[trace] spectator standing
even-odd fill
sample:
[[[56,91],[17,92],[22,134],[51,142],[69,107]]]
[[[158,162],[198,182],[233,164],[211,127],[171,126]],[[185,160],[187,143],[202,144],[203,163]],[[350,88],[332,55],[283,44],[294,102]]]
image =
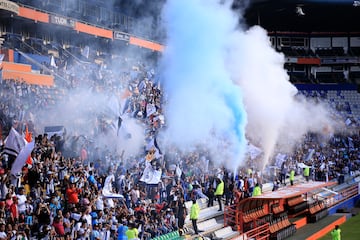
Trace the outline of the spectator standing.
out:
[[[214,192],[214,188],[210,185],[207,192],[206,193],[206,194],[208,198],[208,207],[209,207],[213,206],[214,198],[215,197]]]
[[[253,194],[254,198],[256,196],[260,196],[261,194],[261,189],[259,184],[257,183],[255,187],[254,186]]]
[[[181,196],[178,201],[178,210],[177,214],[178,222],[178,227],[179,229],[183,229],[185,221],[185,220],[187,213],[187,209],[186,209],[184,197]]]
[[[291,186],[293,186],[294,182],[295,174],[295,170],[292,168],[290,171],[290,178],[289,176]]]
[[[303,174],[307,182],[309,181],[310,171],[310,167],[309,166],[305,166],[304,171],[303,169]]]
[[[136,227],[134,222],[130,222],[132,223],[129,223],[128,227],[129,227],[127,231],[126,232],[127,239],[131,240],[132,239],[137,239],[138,237],[138,231]]]
[[[126,240],[128,239],[126,233],[128,229],[128,227],[126,225],[120,224],[117,230],[117,234],[118,234],[117,240]]]
[[[218,201],[219,206],[219,210],[217,211],[222,211],[222,206],[221,199],[224,192],[224,182],[219,178],[216,179],[217,184],[215,194],[214,192],[215,197]]]
[[[192,204],[190,212],[190,219],[192,222],[192,224],[195,234],[198,234],[197,221],[197,220],[199,216],[200,208],[197,202],[196,203],[196,199],[193,199],[192,202]]]
[[[340,230],[339,225],[334,226],[336,227],[331,231],[332,240],[341,240],[341,228]]]

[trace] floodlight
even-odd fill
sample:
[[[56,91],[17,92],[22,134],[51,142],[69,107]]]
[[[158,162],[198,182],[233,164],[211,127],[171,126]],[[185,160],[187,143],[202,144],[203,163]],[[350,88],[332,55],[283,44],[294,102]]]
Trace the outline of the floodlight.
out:
[[[297,6],[296,9],[296,11],[297,15],[302,16],[306,15],[305,14],[301,6]]]

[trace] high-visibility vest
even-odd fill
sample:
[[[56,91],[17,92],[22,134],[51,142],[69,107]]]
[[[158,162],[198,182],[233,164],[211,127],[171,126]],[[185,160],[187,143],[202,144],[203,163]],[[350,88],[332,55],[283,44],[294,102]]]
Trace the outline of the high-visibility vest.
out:
[[[220,181],[221,182],[217,185],[216,190],[214,194],[215,196],[222,195],[223,195],[224,191],[224,183],[221,179]]]
[[[304,176],[309,176],[310,174],[310,168],[309,167],[305,167],[304,170]]]
[[[293,181],[295,176],[295,170],[292,169],[290,172],[290,181]]]
[[[254,188],[252,196],[257,196],[261,195],[261,190],[260,186],[255,186],[255,188]]]

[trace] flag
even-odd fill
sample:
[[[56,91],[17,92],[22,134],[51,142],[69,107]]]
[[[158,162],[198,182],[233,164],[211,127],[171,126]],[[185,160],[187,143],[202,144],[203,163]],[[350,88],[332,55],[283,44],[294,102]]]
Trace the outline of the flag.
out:
[[[119,136],[119,131],[121,127],[122,123],[122,119],[119,115],[118,119],[117,130],[117,136]]]
[[[351,119],[347,118],[345,122],[346,125],[349,126],[350,126],[352,122]]]
[[[176,175],[180,178],[182,174],[182,171],[178,165],[177,164],[175,171]]]
[[[162,172],[163,171],[154,169],[150,162],[145,161],[145,168],[142,175],[140,179],[141,182],[145,182],[146,184],[157,185],[161,180],[161,174]]]
[[[349,145],[348,143],[349,149],[353,150],[354,149],[354,145],[353,140],[351,137],[348,137],[348,141]]]
[[[162,152],[159,146],[158,147],[157,138],[158,137],[154,136],[154,145],[159,154],[162,155]]]
[[[2,65],[2,62],[5,56],[4,54],[0,54],[0,65]]]
[[[20,152],[25,146],[26,144],[26,140],[12,127],[9,133],[9,134],[5,140],[3,154],[7,154],[9,157],[13,157],[16,158]]]
[[[112,187],[112,182],[116,181],[115,180],[115,176],[112,174],[111,174],[106,177],[104,185],[102,192],[103,196],[107,198],[123,198],[123,195],[116,193],[113,192]]]
[[[50,66],[57,68],[58,68],[56,64],[54,56],[51,56],[50,62]]]
[[[81,55],[88,59],[89,57],[90,50],[89,46],[85,46],[81,51]]]
[[[30,143],[26,143],[26,144],[22,150],[20,152],[12,165],[11,169],[11,173],[14,175],[21,172],[22,167],[24,166],[29,156],[34,148],[36,142],[32,141]]]
[[[156,113],[156,108],[154,104],[148,103],[146,106],[146,110],[147,116],[151,116],[151,115]]]

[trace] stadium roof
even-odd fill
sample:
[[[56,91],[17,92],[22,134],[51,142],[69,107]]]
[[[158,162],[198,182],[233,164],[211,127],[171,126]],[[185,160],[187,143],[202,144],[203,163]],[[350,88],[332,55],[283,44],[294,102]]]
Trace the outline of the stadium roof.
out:
[[[310,32],[360,32],[360,6],[354,6],[354,0],[250,0],[250,5],[245,14],[246,22],[251,26],[256,24],[260,25],[269,31],[287,31]],[[296,13],[297,7],[301,7],[304,15]]]

